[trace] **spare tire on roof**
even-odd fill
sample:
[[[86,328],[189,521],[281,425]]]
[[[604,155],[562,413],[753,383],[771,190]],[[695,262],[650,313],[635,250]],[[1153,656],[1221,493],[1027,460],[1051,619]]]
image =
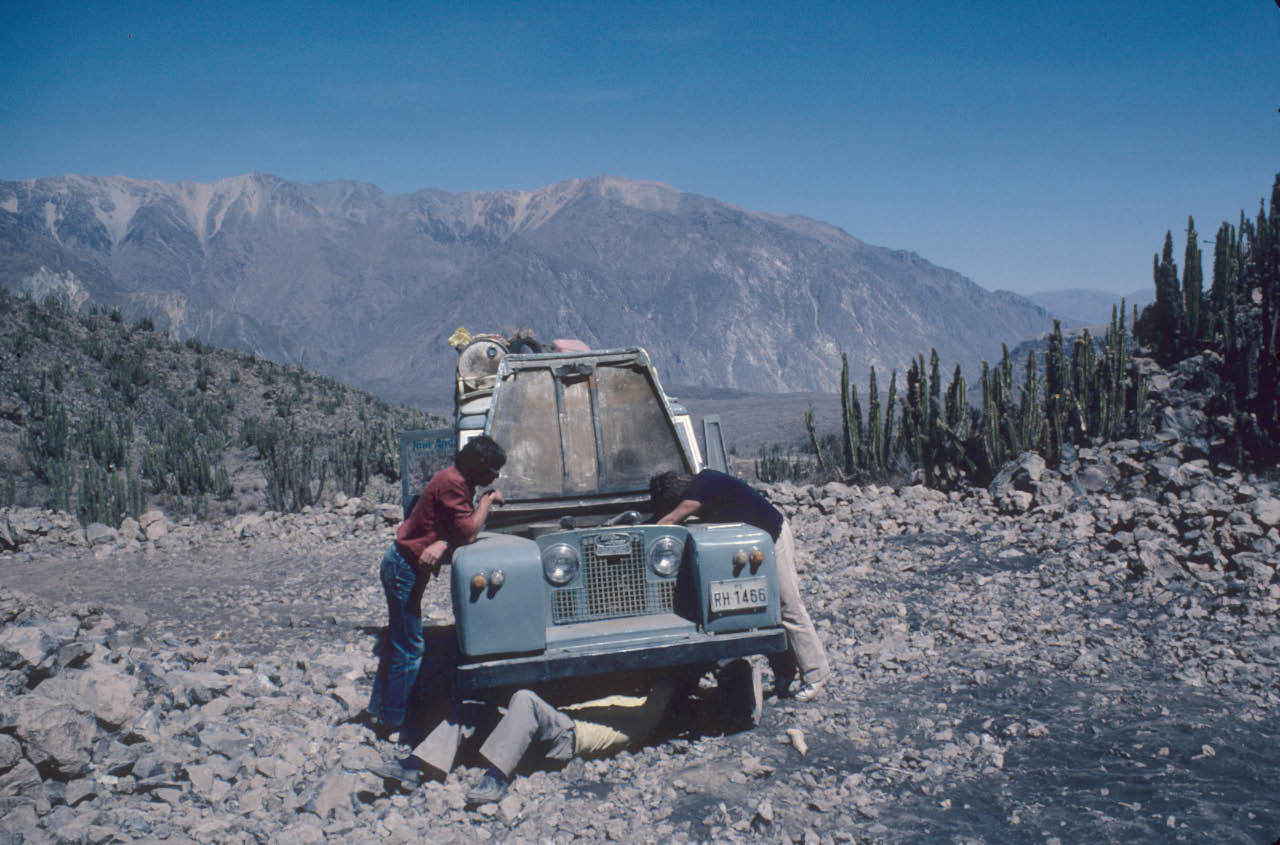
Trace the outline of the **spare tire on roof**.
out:
[[[507,353],[507,347],[501,338],[489,336],[475,339],[461,350],[457,365],[457,397],[460,401],[476,394],[491,392],[496,382],[496,373],[503,358]]]

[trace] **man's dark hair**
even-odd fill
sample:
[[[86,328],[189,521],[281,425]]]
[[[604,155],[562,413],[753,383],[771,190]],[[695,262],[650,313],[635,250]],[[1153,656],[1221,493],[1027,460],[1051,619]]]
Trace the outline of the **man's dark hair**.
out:
[[[685,495],[693,484],[693,476],[688,474],[674,471],[666,471],[651,477],[649,482],[650,506],[655,516],[660,517],[667,514],[685,499]]]
[[[487,435],[480,434],[467,442],[458,453],[455,463],[461,473],[469,479],[473,478],[487,471],[497,473],[506,462],[506,453],[498,443]]]

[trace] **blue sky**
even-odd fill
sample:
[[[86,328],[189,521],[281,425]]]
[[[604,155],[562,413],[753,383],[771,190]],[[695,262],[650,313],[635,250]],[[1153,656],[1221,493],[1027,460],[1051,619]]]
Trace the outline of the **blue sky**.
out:
[[[393,192],[522,189],[603,173],[658,181],[749,209],[817,217],[871,243],[912,250],[985,286],[1027,293],[1079,286],[1122,293],[1151,286],[1151,257],[1171,228],[1179,255],[1189,213],[1205,239],[1242,209],[1254,214],[1280,168],[1280,9],[1273,0],[1039,3],[471,3],[51,3],[4,0],[0,19],[0,180],[68,174],[206,181],[259,170],[306,183],[348,177]]]

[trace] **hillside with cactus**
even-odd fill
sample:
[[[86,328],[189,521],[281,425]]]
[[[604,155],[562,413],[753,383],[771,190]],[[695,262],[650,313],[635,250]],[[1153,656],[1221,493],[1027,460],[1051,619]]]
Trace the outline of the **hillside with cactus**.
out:
[[[152,506],[205,519],[250,510],[298,511],[334,493],[393,501],[397,476],[396,439],[398,431],[443,422],[294,366],[284,366],[241,352],[208,347],[193,338],[179,344],[156,330],[149,318],[130,323],[117,312],[75,314],[53,297],[41,302],[0,292],[0,356],[6,363],[0,381],[0,504],[47,507],[76,514],[83,523],[101,522],[113,525]]]
[[[1189,217],[1181,280],[1173,256],[1173,233],[1166,233],[1162,250],[1153,257],[1154,300],[1127,321],[1123,302],[1114,307],[1101,339],[1086,329],[1065,338],[1059,320],[1044,338],[1020,346],[1012,356],[1006,346],[998,364],[981,363],[980,398],[969,397],[964,373],[958,363],[945,389],[937,350],[914,359],[907,368],[905,391],[899,396],[896,371],[891,371],[887,394],[878,389],[876,367],[870,367],[865,415],[847,357],[842,355],[840,435],[818,436],[812,408],[806,418],[809,457],[782,454],[777,448],[762,451],[755,470],[763,480],[828,476],[857,481],[898,479],[917,471],[928,486],[988,485],[1004,464],[1024,452],[1038,452],[1052,468],[1080,447],[1151,434],[1155,423],[1148,401],[1149,374],[1197,357],[1209,363],[1196,369],[1211,397],[1205,409],[1207,426],[1195,440],[1202,456],[1234,465],[1274,470],[1280,458],[1280,174],[1273,185],[1269,215],[1264,204],[1254,219],[1241,214],[1238,226],[1223,222],[1216,235],[1210,289],[1204,290],[1202,261],[1194,220]]]

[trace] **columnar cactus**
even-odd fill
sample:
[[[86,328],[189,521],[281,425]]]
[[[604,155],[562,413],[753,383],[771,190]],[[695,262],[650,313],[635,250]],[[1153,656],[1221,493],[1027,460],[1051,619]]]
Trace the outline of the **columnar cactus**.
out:
[[[859,454],[861,450],[862,431],[861,410],[859,406],[856,387],[850,381],[847,355],[842,352],[841,393],[842,425],[842,439],[845,475],[851,478],[856,475],[859,465]]]
[[[887,467],[895,454],[894,429],[894,423],[896,404],[896,370],[892,370],[887,399],[883,430],[883,446],[882,465]]]
[[[867,445],[867,468],[873,472],[879,472],[883,467],[883,455],[884,447],[882,421],[880,415],[880,403],[876,372],[873,365],[870,369],[868,392]]]

